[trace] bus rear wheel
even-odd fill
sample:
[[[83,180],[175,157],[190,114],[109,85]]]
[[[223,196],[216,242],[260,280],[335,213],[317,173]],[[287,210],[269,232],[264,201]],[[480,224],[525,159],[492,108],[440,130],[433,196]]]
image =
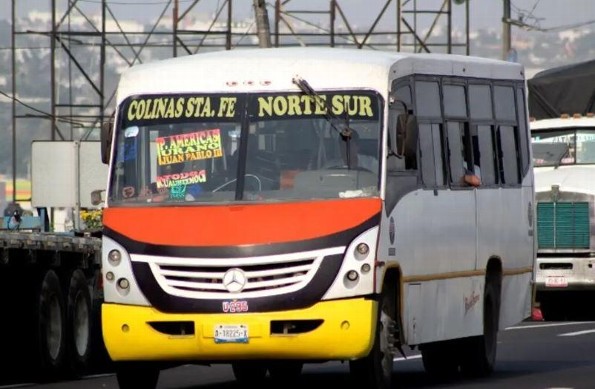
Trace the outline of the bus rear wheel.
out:
[[[499,312],[500,306],[499,289],[495,283],[490,282],[486,284],[484,295],[483,330],[483,335],[464,339],[462,341],[460,366],[462,375],[473,377],[484,377],[489,375],[493,372],[496,360],[498,327],[499,325]]]

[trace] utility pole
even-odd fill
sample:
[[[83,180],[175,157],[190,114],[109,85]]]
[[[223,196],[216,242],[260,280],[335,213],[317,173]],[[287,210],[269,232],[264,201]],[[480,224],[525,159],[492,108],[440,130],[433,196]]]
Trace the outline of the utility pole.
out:
[[[270,29],[268,15],[266,8],[266,4],[264,0],[254,0],[254,5],[255,15],[257,30],[257,34],[259,41],[259,47],[264,48],[268,48],[272,47],[270,33]]]
[[[510,0],[503,0],[504,8],[503,12],[502,25],[503,30],[502,31],[502,59],[505,60],[507,59],[511,49],[511,4]]]

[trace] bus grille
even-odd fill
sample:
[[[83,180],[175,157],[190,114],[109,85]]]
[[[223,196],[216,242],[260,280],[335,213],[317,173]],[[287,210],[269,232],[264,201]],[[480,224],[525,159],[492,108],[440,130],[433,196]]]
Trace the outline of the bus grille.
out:
[[[537,222],[538,248],[543,249],[588,249],[590,242],[590,233],[589,206],[588,202],[540,202],[537,206]]]
[[[154,257],[147,261],[157,281],[166,293],[191,298],[242,298],[289,293],[303,288],[315,275],[325,257],[342,253],[344,248],[340,247],[318,251],[247,258],[233,258],[223,259]],[[242,287],[237,290],[233,290],[225,285],[224,278],[227,272],[233,269],[238,269],[232,273],[238,277]]]

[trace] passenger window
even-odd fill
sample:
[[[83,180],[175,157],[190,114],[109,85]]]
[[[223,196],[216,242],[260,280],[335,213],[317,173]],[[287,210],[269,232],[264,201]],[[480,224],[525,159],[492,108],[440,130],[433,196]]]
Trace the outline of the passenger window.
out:
[[[493,119],[492,110],[492,100],[489,85],[469,84],[469,98],[470,116],[472,120],[489,120]]]
[[[441,108],[438,82],[430,81],[416,81],[415,86],[415,105],[417,116],[427,118],[441,118]]]
[[[481,169],[481,179],[482,185],[493,185],[497,183],[494,156],[495,147],[494,147],[492,126],[484,125],[480,125],[476,127],[478,148],[479,152],[479,165]]]
[[[466,98],[464,86],[460,85],[443,85],[443,96],[445,116],[450,117],[467,117],[466,102]]]
[[[461,179],[465,172],[465,165],[462,140],[462,124],[457,122],[447,122],[447,145],[450,173],[450,183],[454,185],[460,185]]]
[[[441,126],[438,124],[420,124],[420,135],[419,135],[421,154],[422,155],[421,164],[422,179],[425,187],[443,186],[445,184],[443,159],[442,155]]]
[[[519,184],[518,162],[517,161],[515,128],[511,126],[500,126],[498,131],[499,153],[500,178],[502,183],[508,185]]]
[[[516,123],[516,115],[514,93],[512,86],[494,86],[494,99],[497,103],[495,105],[495,109],[496,119],[499,121],[505,121],[512,122]]]
[[[527,129],[526,110],[525,102],[524,89],[518,87],[516,90],[517,100],[516,98],[518,117],[518,123],[519,133],[520,149],[522,165],[522,172],[524,173],[530,163],[529,158],[529,145]]]

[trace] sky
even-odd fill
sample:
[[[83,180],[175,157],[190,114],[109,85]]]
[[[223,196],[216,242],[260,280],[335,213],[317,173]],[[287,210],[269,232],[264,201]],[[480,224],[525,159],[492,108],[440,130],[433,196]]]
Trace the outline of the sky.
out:
[[[555,29],[595,22],[595,0],[511,0],[511,15],[513,19],[521,19],[528,24],[543,29]],[[107,0],[110,9],[120,18],[129,18],[146,22],[157,19],[170,0]],[[471,15],[470,20],[471,30],[488,28],[501,29],[501,20],[504,8],[502,0],[469,0]],[[338,3],[350,21],[371,24],[386,2],[386,0],[338,0]],[[23,17],[31,10],[48,11],[51,6],[51,0],[16,0],[18,17]],[[329,0],[289,0],[286,5],[286,9],[301,10],[326,10]],[[233,0],[233,18],[246,18],[253,14],[253,0]],[[400,0],[404,6],[410,9],[415,5],[420,11],[424,7],[437,11],[444,0]],[[224,0],[199,0],[193,11],[212,13],[222,5]],[[78,0],[74,3],[83,10],[100,9],[101,0]],[[11,6],[0,7],[0,19],[11,19]],[[187,8],[196,0],[178,0],[182,10]],[[60,9],[65,9],[70,0],[55,0]],[[465,6],[453,5],[453,16],[462,11]],[[4,5],[12,4],[13,0],[0,0]],[[273,4],[275,0],[268,0],[268,4]],[[392,0],[393,8],[397,0]]]

